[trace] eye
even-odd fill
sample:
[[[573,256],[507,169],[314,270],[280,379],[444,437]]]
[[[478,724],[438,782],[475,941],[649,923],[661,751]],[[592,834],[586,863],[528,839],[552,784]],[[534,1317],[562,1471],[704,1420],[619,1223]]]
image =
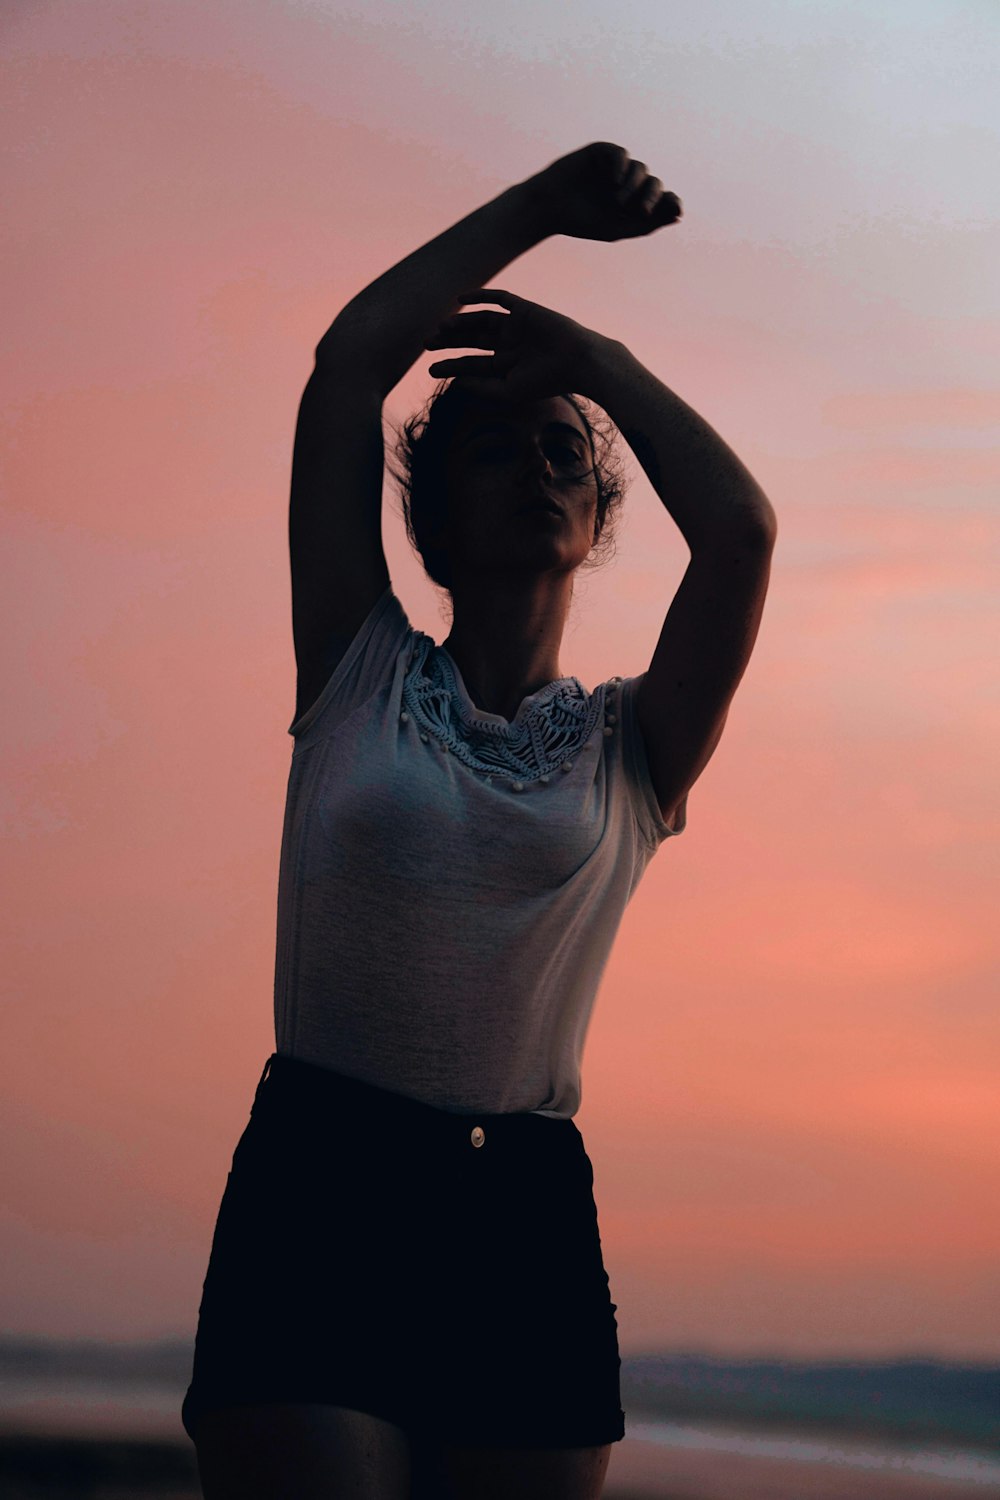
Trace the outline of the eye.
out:
[[[555,442],[548,445],[547,450],[556,466],[578,470],[589,467],[587,456],[568,443]],[[512,446],[511,440],[494,438],[487,440],[481,440],[474,445],[475,456],[489,462],[510,453]]]
[[[505,451],[509,448],[509,444],[495,442],[477,445],[476,451],[479,456],[489,458]]]
[[[564,473],[567,480],[574,483],[584,483],[594,472],[593,465],[588,454],[579,451],[574,447],[566,445],[561,445],[559,450],[560,456],[557,461],[559,467]]]

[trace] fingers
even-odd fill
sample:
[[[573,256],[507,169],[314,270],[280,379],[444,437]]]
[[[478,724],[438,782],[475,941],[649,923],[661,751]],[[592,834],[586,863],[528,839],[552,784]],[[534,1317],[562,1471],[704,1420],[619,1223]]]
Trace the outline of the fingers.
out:
[[[638,210],[646,218],[658,226],[673,222],[682,216],[682,204],[676,194],[665,190],[661,179],[649,175],[645,163],[633,161],[616,192],[616,199],[620,206]]]
[[[436,361],[429,366],[428,373],[436,378],[448,378],[452,376],[470,376],[503,378],[516,362],[513,356],[495,355],[491,356],[463,356]]]
[[[664,192],[655,203],[650,213],[650,218],[655,227],[659,227],[676,222],[682,217],[682,202],[673,192]]]
[[[494,312],[474,312],[455,315],[444,320],[425,343],[424,348],[431,349],[455,347],[496,348],[504,341],[511,314]]]
[[[612,145],[610,150],[618,155],[612,158],[614,162],[614,180],[619,187],[624,181],[630,158],[626,148]]]
[[[616,200],[620,205],[624,205],[644,179],[647,171],[645,163],[637,161],[632,161],[620,185],[616,190]]]
[[[651,212],[664,193],[662,181],[655,177],[648,177],[636,194],[635,205],[647,213]]]
[[[494,302],[501,306],[512,308],[516,304],[523,302],[525,300],[509,292],[496,288],[483,288],[478,290],[461,294],[457,300],[461,304],[487,302]]]

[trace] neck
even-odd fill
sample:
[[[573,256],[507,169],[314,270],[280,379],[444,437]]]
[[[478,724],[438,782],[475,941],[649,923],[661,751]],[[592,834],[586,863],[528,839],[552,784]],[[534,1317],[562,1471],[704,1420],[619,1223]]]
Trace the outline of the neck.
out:
[[[530,578],[521,587],[517,581],[479,577],[456,584],[453,591],[454,615],[450,633],[443,643],[458,667],[473,703],[481,710],[512,720],[525,697],[563,675],[559,663],[560,647],[572,593],[572,574]]]

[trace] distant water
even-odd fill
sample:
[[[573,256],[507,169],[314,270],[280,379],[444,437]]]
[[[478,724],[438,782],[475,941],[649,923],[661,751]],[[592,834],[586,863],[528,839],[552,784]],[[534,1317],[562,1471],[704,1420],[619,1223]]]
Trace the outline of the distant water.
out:
[[[0,1430],[45,1433],[85,1437],[188,1440],[180,1416],[183,1390],[133,1382],[100,1380],[92,1378],[10,1376],[0,1371]]]
[[[746,1457],[757,1456],[887,1472],[907,1472],[915,1475],[993,1487],[994,1494],[1000,1494],[1000,1460],[956,1449],[916,1449],[862,1439],[804,1437],[798,1434],[754,1431],[719,1426],[630,1420],[626,1418],[626,1436],[658,1445],[730,1453]]]
[[[625,1357],[621,1370],[627,1436],[648,1444],[859,1470],[895,1473],[970,1485],[970,1494],[1000,1493],[1000,1367],[919,1360],[843,1363],[720,1360],[713,1357],[680,1354]],[[193,1360],[190,1340],[173,1340],[127,1345],[0,1338],[0,1430],[91,1437],[188,1441],[179,1415]]]
[[[964,1482],[974,1486],[992,1486],[993,1494],[1000,1494],[1000,1460],[954,1448],[921,1449],[836,1435],[827,1438],[710,1424],[625,1419],[627,1437],[669,1448],[690,1448],[749,1457],[755,1456],[886,1472],[906,1472],[923,1477]],[[45,1432],[92,1437],[175,1438],[187,1442],[180,1418],[181,1393],[171,1388],[84,1379],[0,1377],[0,1425],[8,1430]]]
[[[669,1448],[691,1448],[748,1457],[756,1456],[886,1472],[905,1472],[924,1477],[963,1482],[976,1486],[992,1486],[994,1494],[1000,1494],[1000,1460],[954,1448],[916,1448],[842,1436],[819,1437],[693,1422],[678,1423],[626,1418],[626,1437]],[[109,1438],[122,1437],[187,1440],[180,1419],[181,1394],[174,1388],[92,1379],[0,1376],[0,1425],[9,1430]]]

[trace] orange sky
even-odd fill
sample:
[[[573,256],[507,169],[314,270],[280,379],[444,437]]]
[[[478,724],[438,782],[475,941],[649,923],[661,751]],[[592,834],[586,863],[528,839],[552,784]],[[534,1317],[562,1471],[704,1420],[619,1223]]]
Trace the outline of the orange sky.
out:
[[[620,340],[719,430],[767,490],[780,524],[762,632],[718,751],[690,795],[687,833],[662,847],[626,914],[590,1027],[579,1121],[590,1152],[623,1353],[658,1347],[750,1352],[998,1356],[998,1158],[996,593],[999,483],[996,282],[1000,129],[988,101],[997,32],[974,6],[921,4],[877,17],[845,5],[705,13],[626,0],[618,7],[526,7],[521,29],[482,7],[249,3],[38,5],[2,22],[7,305],[0,410],[8,567],[3,774],[7,850],[1,1324],[8,1332],[120,1337],[193,1333],[214,1214],[272,1037],[271,991],[278,856],[294,697],[286,512],[294,415],[316,341],[345,301],[384,269],[498,191],[591,139],[619,141],[684,200],[683,224],[619,246],[553,238],[493,280]],[[629,454],[633,479],[614,564],[579,583],[561,664],[588,684],[645,669],[688,555],[679,531]],[[387,494],[385,546],[393,581],[415,624],[442,639],[448,631]],[[391,394],[386,414],[397,423],[428,395],[427,356]]]

